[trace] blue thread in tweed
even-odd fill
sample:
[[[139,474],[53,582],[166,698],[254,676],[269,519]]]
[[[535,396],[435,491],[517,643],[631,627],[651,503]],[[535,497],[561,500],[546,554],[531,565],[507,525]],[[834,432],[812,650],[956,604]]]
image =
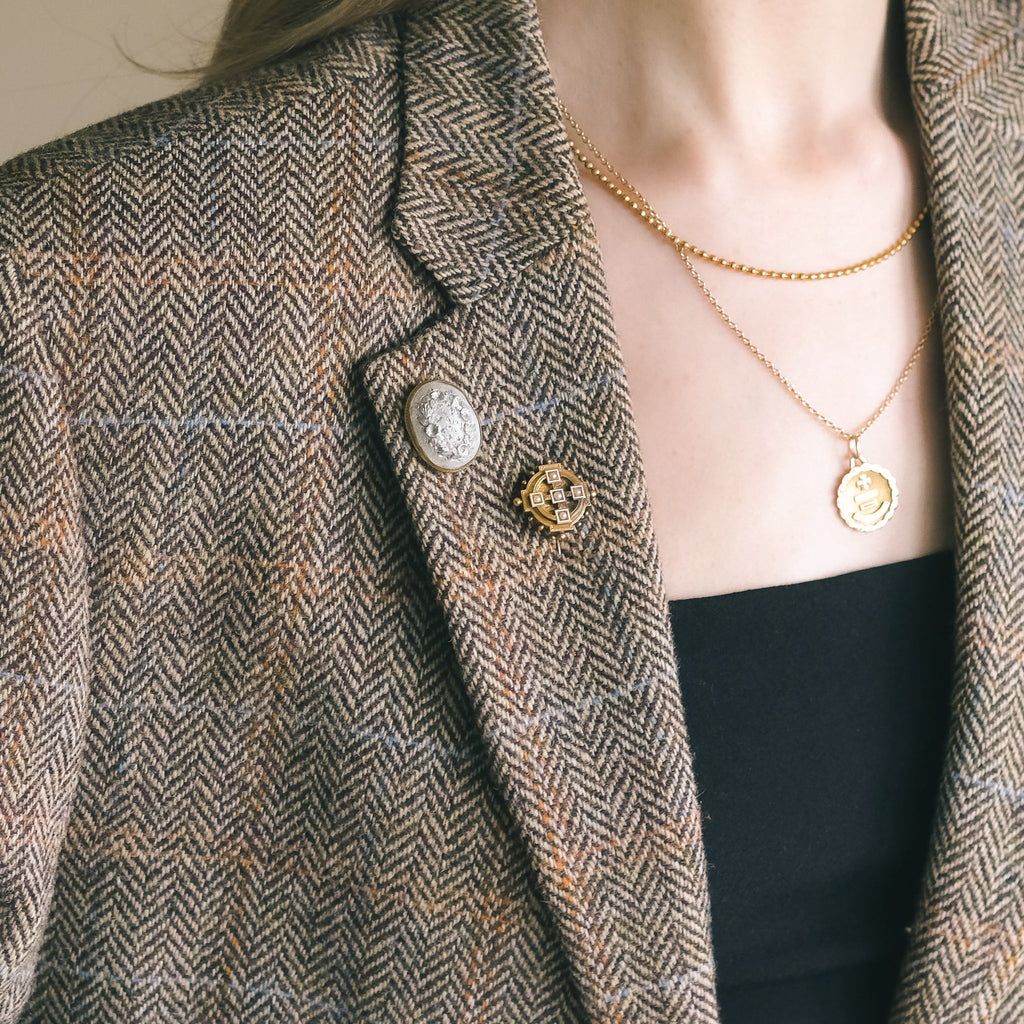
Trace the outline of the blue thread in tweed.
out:
[[[989,780],[974,778],[958,772],[953,774],[953,779],[966,785],[985,789],[997,797],[1012,803],[1019,803],[1024,804],[1024,790],[1016,790],[996,782]]]
[[[88,687],[84,685],[63,683],[40,677],[28,677],[19,673],[7,670],[0,670],[0,680],[8,680],[46,689],[59,690],[74,692],[87,692]]]
[[[654,983],[644,986],[644,990],[652,990],[656,988],[665,989],[677,987],[686,987],[694,977],[712,974],[716,968],[713,959],[685,974],[677,974]],[[630,998],[632,992],[628,989],[624,989],[618,992],[608,993],[602,1000],[610,1004]]]
[[[138,418],[127,415],[119,418],[109,417],[98,418],[84,415],[76,419],[76,425],[82,427],[96,426],[106,428],[133,427],[154,427],[193,430],[211,427],[221,427],[231,429],[269,429],[301,432],[314,434],[322,432],[341,434],[352,430],[351,426],[337,421],[327,421],[320,423],[256,420],[241,418],[202,416],[185,416],[178,420]]]
[[[129,986],[166,986],[170,988],[200,985],[209,988],[225,988],[243,992],[250,992],[280,996],[290,1002],[295,1001],[337,1012],[345,1008],[339,1003],[305,997],[300,994],[284,990],[278,986],[254,984],[242,985],[213,978],[197,976],[189,977],[176,977],[165,975],[139,976],[123,976],[110,971],[66,968],[40,960],[39,968],[40,972],[59,971],[87,980],[112,981]]]

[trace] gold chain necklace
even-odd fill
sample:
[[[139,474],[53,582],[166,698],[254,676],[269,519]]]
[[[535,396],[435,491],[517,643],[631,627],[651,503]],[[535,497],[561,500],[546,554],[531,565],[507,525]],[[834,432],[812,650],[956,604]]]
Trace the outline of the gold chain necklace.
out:
[[[560,100],[559,105],[569,124],[626,191],[600,172],[570,138],[570,144],[583,166],[642,220],[661,234],[672,244],[703,295],[720,318],[738,339],[779,382],[797,403],[823,425],[848,443],[850,455],[848,471],[843,475],[836,492],[836,506],[843,521],[851,528],[863,532],[878,530],[890,520],[898,505],[899,493],[893,474],[880,465],[863,461],[860,450],[860,439],[890,406],[908,379],[931,334],[937,314],[937,302],[928,316],[916,344],[897,379],[875,411],[854,431],[846,430],[811,404],[763,351],[751,340],[725,311],[698,271],[691,256],[708,259],[716,264],[757,276],[791,280],[820,280],[850,275],[878,264],[903,248],[916,231],[927,212],[927,205],[899,240],[882,254],[846,268],[804,275],[770,271],[738,265],[707,254],[679,238],[664,223],[641,193],[613,167],[588,138]]]
[[[780,280],[811,281],[833,279],[852,275],[874,267],[900,252],[911,240],[927,216],[928,204],[924,204],[898,239],[884,250],[860,262],[828,270],[809,272],[771,270],[750,265],[716,255],[674,234],[656,213],[638,189],[619,173],[592,141],[562,102],[558,100],[559,107],[564,117],[579,137],[612,177],[600,171],[571,138],[570,145],[577,159],[598,181],[627,205],[643,220],[669,240],[682,253],[734,271],[753,276]]]

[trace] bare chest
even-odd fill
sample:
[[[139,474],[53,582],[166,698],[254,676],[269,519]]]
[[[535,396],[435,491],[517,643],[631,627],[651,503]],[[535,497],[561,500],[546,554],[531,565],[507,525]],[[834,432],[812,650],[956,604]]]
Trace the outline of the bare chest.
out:
[[[937,328],[896,397],[860,440],[864,460],[886,466],[897,485],[898,507],[884,527],[868,532],[852,530],[836,508],[836,487],[851,465],[848,441],[822,421],[829,418],[844,432],[855,433],[885,399],[917,342],[932,302],[931,268],[923,245],[920,254],[844,281],[823,283],[763,281],[712,268],[704,276],[723,309],[715,312],[669,245],[608,219],[602,232],[602,251],[611,303],[631,396],[668,597],[683,598],[801,581],[916,557],[951,545],[950,491],[940,345]],[[741,341],[723,319],[724,312],[791,383],[795,397]]]

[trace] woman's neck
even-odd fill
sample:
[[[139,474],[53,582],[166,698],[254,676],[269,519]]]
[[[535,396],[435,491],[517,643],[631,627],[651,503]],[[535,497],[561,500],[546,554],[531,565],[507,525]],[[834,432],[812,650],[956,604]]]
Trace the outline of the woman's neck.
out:
[[[542,28],[558,91],[584,125],[619,152],[639,152],[645,160],[685,158],[692,166],[755,157],[780,170],[788,160],[803,166],[819,152],[843,148],[869,123],[887,123],[898,131],[909,121],[899,40],[895,40],[886,0],[623,0],[538,0]]]

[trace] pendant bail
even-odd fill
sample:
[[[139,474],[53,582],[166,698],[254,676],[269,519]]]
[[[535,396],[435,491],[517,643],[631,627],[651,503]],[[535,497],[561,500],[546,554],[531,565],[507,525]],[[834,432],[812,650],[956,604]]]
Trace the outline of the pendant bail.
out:
[[[863,462],[860,450],[860,435],[851,435],[848,440],[851,457],[850,464],[851,470]]]

